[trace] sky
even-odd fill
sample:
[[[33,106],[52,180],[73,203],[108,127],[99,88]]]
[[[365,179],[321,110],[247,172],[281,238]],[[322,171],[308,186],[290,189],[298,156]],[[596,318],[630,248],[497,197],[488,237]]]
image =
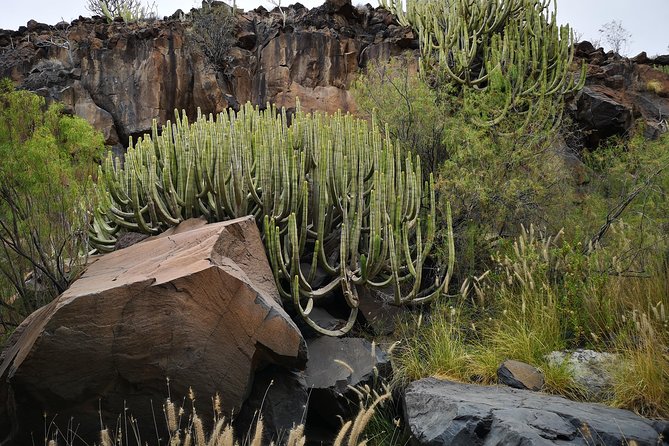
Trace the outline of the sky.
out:
[[[605,24],[614,20],[620,21],[622,25],[631,35],[630,41],[621,52],[625,55],[633,56],[645,50],[649,55],[669,54],[669,0],[558,0],[558,22],[568,23],[586,40],[594,41],[600,38],[602,47],[610,49],[598,31]],[[86,16],[91,14],[85,8],[86,0],[0,0],[0,28],[9,29],[16,29],[32,18],[43,23],[54,24],[62,20],[70,21],[81,15]],[[201,0],[155,0],[159,17],[170,15],[179,8],[185,12],[201,5]],[[252,9],[260,5],[271,8],[271,2],[264,0],[237,0],[237,6],[243,9]],[[324,0],[302,0],[301,3],[308,7],[313,7],[322,4]],[[367,0],[353,0],[354,4],[362,3]],[[370,0],[375,7],[378,1]],[[289,0],[282,0],[283,4],[288,4]]]

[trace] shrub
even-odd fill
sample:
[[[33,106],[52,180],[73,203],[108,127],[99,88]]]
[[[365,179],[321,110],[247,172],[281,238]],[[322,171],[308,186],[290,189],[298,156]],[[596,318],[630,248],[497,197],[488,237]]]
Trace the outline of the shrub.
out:
[[[388,132],[388,136],[397,141],[404,150],[420,155],[425,179],[429,178],[429,174],[436,171],[440,163],[445,159],[447,152],[443,142],[444,118],[449,113],[439,101],[437,92],[431,88],[418,75],[409,55],[392,59],[386,63],[371,62],[366,66],[365,75],[359,77],[353,85],[352,92],[361,115],[370,121],[374,114],[385,124],[380,130]]]
[[[85,262],[88,250],[87,237],[89,188],[93,162],[103,146],[102,136],[96,132],[82,119],[63,114],[62,108],[56,104],[47,107],[43,98],[26,91],[8,91],[7,84],[0,94],[0,226],[0,273],[6,282],[3,291],[13,290],[15,296],[4,294],[0,301],[5,310],[3,323],[14,324],[65,290]]]
[[[211,63],[215,65],[218,69],[223,70],[231,63],[230,50],[234,45],[236,41],[235,30],[237,21],[235,9],[226,5],[212,6],[208,5],[192,13],[192,19],[194,35],[199,42],[205,54]]]
[[[95,15],[106,17],[109,22],[117,18],[122,18],[125,23],[141,20],[155,16],[155,3],[148,6],[143,3],[142,0],[87,0],[86,8]]]
[[[658,95],[659,95],[665,92],[664,91],[662,85],[659,81],[655,80],[651,80],[646,83],[646,90],[654,93]]]

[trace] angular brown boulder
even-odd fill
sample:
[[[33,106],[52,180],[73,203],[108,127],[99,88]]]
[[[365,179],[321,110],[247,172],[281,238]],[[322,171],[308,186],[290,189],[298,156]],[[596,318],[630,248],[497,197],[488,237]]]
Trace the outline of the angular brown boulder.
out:
[[[534,391],[538,391],[542,389],[545,383],[543,374],[536,368],[526,363],[514,360],[505,360],[500,366],[497,371],[497,375],[500,383],[514,388]]]
[[[71,416],[79,426],[77,433],[91,443],[100,427],[100,417],[112,429],[125,406],[137,421],[144,438],[155,436],[153,410],[160,426],[163,418],[161,404],[167,395],[166,378],[170,379],[171,397],[179,402],[191,386],[197,398],[197,408],[206,420],[211,397],[220,393],[224,411],[238,410],[250,390],[255,370],[267,364],[303,368],[306,361],[306,345],[299,331],[281,307],[269,265],[254,221],[250,217],[211,225],[146,241],[101,257],[59,298],[31,315],[17,330],[0,359],[0,444],[12,437],[11,444],[30,443],[31,430],[40,442],[44,431],[43,412],[63,430]]]

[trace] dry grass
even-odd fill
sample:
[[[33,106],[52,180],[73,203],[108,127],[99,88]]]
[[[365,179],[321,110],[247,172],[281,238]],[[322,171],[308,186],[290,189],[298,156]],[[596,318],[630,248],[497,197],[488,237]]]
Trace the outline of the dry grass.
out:
[[[544,391],[563,395],[576,400],[584,400],[589,392],[577,385],[567,367],[548,363],[546,355],[552,351],[583,347],[618,353],[618,366],[610,370],[614,379],[614,398],[609,404],[635,411],[641,415],[669,417],[669,267],[666,263],[646,264],[644,276],[631,277],[603,265],[616,264],[620,260],[603,249],[588,257],[530,228],[522,233],[506,253],[495,256],[496,269],[483,280],[472,280],[474,293],[466,286],[455,308],[440,304],[435,305],[429,318],[419,319],[403,329],[404,347],[397,352],[396,364],[397,382],[408,381],[428,376],[435,376],[461,381],[473,381],[489,384],[497,381],[497,369],[504,360],[513,359],[532,364],[543,372],[545,379]],[[624,252],[625,239],[614,247],[613,252]]]
[[[182,407],[168,397],[163,406],[164,420],[168,435],[166,444],[170,446],[275,446],[274,441],[268,445],[263,443],[264,423],[261,416],[257,421],[252,435],[242,441],[235,433],[228,419],[223,416],[220,409],[220,399],[217,395],[213,400],[215,416],[213,430],[209,433],[205,432],[203,421],[193,406],[192,415],[186,416]],[[356,418],[343,424],[334,442],[334,446],[366,446],[368,442],[365,434],[365,430],[376,411],[391,395],[388,388],[384,386],[382,394],[368,388],[358,390],[363,398]],[[119,429],[114,431],[104,426],[100,431],[99,444],[103,446],[142,446],[149,444],[136,437],[131,439],[132,434],[138,432],[136,421],[130,419],[127,428],[130,434]],[[304,425],[293,426],[284,442],[285,446],[304,446],[307,440]],[[59,438],[52,438],[45,442],[45,446],[74,445],[74,436],[63,435]],[[194,407],[194,396],[192,392],[189,396]]]

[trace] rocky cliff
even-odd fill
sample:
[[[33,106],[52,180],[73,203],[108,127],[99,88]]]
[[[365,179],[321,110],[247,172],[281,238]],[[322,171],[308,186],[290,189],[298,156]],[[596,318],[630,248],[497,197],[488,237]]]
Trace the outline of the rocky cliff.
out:
[[[16,31],[0,30],[0,76],[9,76],[24,87],[64,103],[103,132],[108,144],[123,148],[131,136],[138,136],[149,130],[155,117],[161,124],[173,117],[174,109],[185,110],[192,118],[200,107],[203,113],[216,113],[249,101],[262,106],[269,102],[289,108],[294,107],[297,96],[305,110],[355,111],[355,103],[348,89],[356,75],[369,60],[387,58],[418,47],[418,41],[410,29],[401,27],[387,10],[369,6],[353,7],[350,0],[328,0],[323,6],[310,10],[299,4],[271,11],[261,8],[239,14],[227,31],[226,52],[217,62],[208,57],[207,44],[195,24],[202,9],[185,14],[179,11],[166,19],[133,23],[109,22],[100,17],[84,18],[51,26],[33,21]],[[637,118],[645,120],[647,136],[654,137],[666,130],[666,119],[669,114],[669,75],[654,69],[651,65],[669,65],[669,55],[650,59],[643,54],[632,60],[602,51],[583,41],[577,48],[577,56],[588,64],[587,87],[570,101],[570,113],[585,136],[579,144],[596,146],[602,138],[628,132]],[[212,8],[228,8],[221,2],[213,2]]]
[[[349,111],[356,108],[347,87],[368,59],[399,54],[402,50],[418,47],[411,30],[398,26],[388,11],[367,6],[355,8],[348,2],[326,2],[323,6],[309,10],[299,4],[271,12],[261,8],[240,14],[230,31],[231,43],[223,66],[215,64],[206,56],[205,45],[193,26],[195,10],[188,14],[177,11],[171,18],[127,24],[122,22],[107,23],[102,17],[80,18],[68,24],[64,22],[51,26],[32,21],[17,31],[0,30],[0,76],[8,76],[23,86],[47,97],[62,101],[105,133],[108,144],[127,144],[128,137],[149,131],[154,117],[162,123],[174,116],[174,109],[184,110],[192,117],[199,106],[203,113],[215,113],[248,101],[261,105],[271,102],[288,108],[294,107],[297,96],[306,110]],[[213,7],[227,8],[222,4]]]

